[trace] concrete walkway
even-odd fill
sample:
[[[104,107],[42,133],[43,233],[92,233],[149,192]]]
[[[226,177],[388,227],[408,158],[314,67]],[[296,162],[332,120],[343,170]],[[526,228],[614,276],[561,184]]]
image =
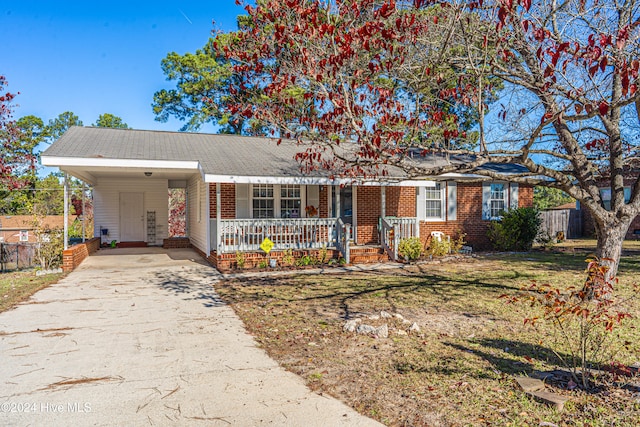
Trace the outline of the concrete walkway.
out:
[[[259,348],[232,310],[218,299],[212,286],[218,279],[218,273],[190,250],[120,249],[102,250],[57,284],[38,292],[31,300],[0,316],[0,425],[44,425],[48,426],[93,425],[161,426],[168,425],[243,426],[372,426],[380,424],[358,414],[337,400],[310,392],[297,376],[282,369]]]

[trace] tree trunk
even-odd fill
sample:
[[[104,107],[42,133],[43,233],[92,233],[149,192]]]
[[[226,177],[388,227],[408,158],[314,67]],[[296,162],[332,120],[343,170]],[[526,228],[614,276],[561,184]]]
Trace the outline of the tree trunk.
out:
[[[630,225],[630,221],[617,221],[609,223],[604,221],[601,225],[598,221],[595,221],[595,226],[597,237],[597,243],[596,256],[600,259],[602,264],[610,267],[606,278],[611,279],[616,277],[622,249],[622,245],[627,231]]]

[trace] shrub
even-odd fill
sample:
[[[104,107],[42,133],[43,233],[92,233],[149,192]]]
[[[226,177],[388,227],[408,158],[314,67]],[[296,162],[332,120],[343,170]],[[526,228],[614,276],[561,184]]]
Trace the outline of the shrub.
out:
[[[410,261],[415,261],[421,256],[423,248],[420,238],[416,237],[409,238],[402,238],[398,245],[398,254]]]
[[[238,269],[242,269],[245,267],[246,261],[245,254],[239,251],[236,251],[236,264]]]
[[[521,288],[521,292],[515,296],[501,295],[510,303],[518,303],[524,306],[533,308],[533,315],[524,319],[524,323],[537,330],[538,323],[545,322],[551,326],[552,334],[551,339],[545,338],[545,345],[548,345],[564,366],[570,370],[574,381],[588,389],[591,370],[607,362],[614,366],[613,359],[616,349],[611,343],[613,329],[630,316],[624,309],[628,307],[629,301],[615,299],[613,284],[617,279],[606,279],[608,267],[601,264],[598,258],[587,259],[587,278],[582,286],[578,288],[572,287],[565,291],[547,284],[540,284],[533,282],[530,286]],[[635,285],[635,291],[631,299],[636,295],[639,287]]]
[[[36,237],[38,241],[36,248],[36,256],[40,265],[43,270],[47,270],[59,268],[63,262],[63,257],[64,243],[63,230],[59,229],[44,229],[36,231]]]
[[[263,269],[267,268],[268,264],[268,261],[266,260],[260,260],[258,264],[258,268]]]
[[[293,266],[295,262],[295,258],[294,258],[292,249],[287,249],[283,251],[282,264],[282,265],[287,266]]]
[[[313,264],[314,262],[313,258],[308,255],[305,255],[296,261],[296,266],[308,266]]]
[[[323,245],[321,249],[319,250],[318,254],[318,258],[319,264],[324,264],[327,262],[328,254],[328,250],[326,245]]]
[[[542,221],[538,210],[526,207],[524,208],[510,209],[504,212],[500,221],[491,221],[488,231],[488,236],[493,245],[494,249],[504,251],[526,251],[530,250],[537,235]]]
[[[446,255],[451,252],[451,241],[443,239],[439,240],[434,238],[432,238],[430,242],[429,247],[427,250],[427,254],[433,256],[442,256]]]

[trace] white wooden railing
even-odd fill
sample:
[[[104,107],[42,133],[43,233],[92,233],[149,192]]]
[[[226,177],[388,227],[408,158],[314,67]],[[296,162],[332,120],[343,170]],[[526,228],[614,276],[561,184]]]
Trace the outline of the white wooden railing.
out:
[[[417,218],[405,217],[380,217],[380,231],[382,246],[389,257],[394,261],[398,261],[398,247],[400,239],[419,236],[419,223]]]
[[[274,244],[273,250],[296,249],[318,249],[324,246],[338,248],[337,241],[341,232],[337,218],[302,218],[298,219],[222,219],[219,227],[220,236],[216,235],[218,228],[215,219],[212,219],[210,224],[212,248],[220,253],[233,253],[237,251],[257,251],[265,238],[269,238]]]

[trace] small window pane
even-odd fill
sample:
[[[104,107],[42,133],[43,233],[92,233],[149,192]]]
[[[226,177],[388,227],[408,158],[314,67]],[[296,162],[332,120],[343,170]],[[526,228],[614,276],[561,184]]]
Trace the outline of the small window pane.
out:
[[[300,218],[301,214],[301,200],[300,193],[301,195],[300,185],[281,185],[280,196],[281,194],[280,207],[280,214],[281,218]]]
[[[427,218],[433,218],[440,219],[444,217],[443,212],[443,187],[440,183],[436,183],[434,187],[425,187],[425,214]]]
[[[253,186],[253,218],[274,218],[274,212],[273,185],[269,184],[257,184]]]
[[[505,184],[501,183],[491,183],[490,212],[491,218],[496,218],[500,217],[505,210],[506,204],[506,197]]]

